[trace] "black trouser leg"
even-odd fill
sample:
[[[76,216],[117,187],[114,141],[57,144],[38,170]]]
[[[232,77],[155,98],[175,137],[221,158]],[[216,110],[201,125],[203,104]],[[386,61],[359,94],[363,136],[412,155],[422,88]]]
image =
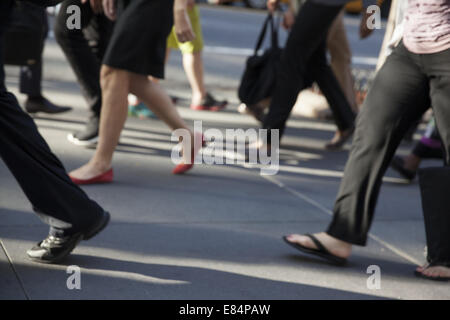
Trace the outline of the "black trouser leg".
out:
[[[450,211],[449,213],[450,203],[449,193],[450,187],[450,168],[446,167],[442,168],[428,168],[419,170],[419,177],[421,193],[426,236],[427,246],[427,259],[429,263],[433,264],[450,266]]]
[[[327,231],[329,235],[347,242],[359,245],[365,245],[372,220],[383,176],[395,152],[405,133],[415,121],[420,118],[430,105],[429,92],[429,81],[401,43],[387,60],[383,67],[378,73],[370,90],[357,120],[356,129],[353,144],[335,204],[333,220]]]
[[[98,204],[88,198],[86,194],[78,187],[72,183],[60,161],[51,151],[46,143],[39,133],[32,119],[25,113],[20,108],[15,97],[11,94],[6,92],[0,92],[0,156],[4,161],[17,180],[35,210],[44,221],[52,227],[52,233],[59,235],[67,235],[77,232],[84,231],[100,218],[103,210]]]
[[[437,264],[450,266],[450,203],[449,199],[450,181],[450,138],[450,49],[443,52],[429,55],[422,56],[425,71],[430,80],[430,91],[431,103],[434,113],[437,128],[441,137],[444,150],[444,156],[446,168],[435,168],[421,172],[420,176],[421,180],[422,200],[428,250],[428,261]]]
[[[89,3],[81,4],[81,0],[66,0],[62,4],[59,14],[56,19],[54,30],[56,39],[66,56],[80,84],[82,92],[88,104],[89,109],[93,117],[99,117],[102,103],[100,81],[100,72],[101,62],[111,35],[113,23],[107,19],[104,15],[96,15],[93,13]],[[75,29],[71,30],[66,27],[66,22],[68,17],[67,8],[72,5],[78,5],[81,9],[81,15],[82,19],[81,23],[82,30]]]
[[[353,127],[354,125],[355,115],[340,85],[335,76],[331,67],[328,63],[326,56],[326,40],[324,39],[308,64],[308,74],[311,74],[312,80],[316,81],[318,85],[328,102],[332,111],[335,122],[340,131],[344,131]]]
[[[332,6],[316,4],[311,1],[307,1],[302,7],[296,19],[296,21],[290,33],[284,50],[282,56],[278,74],[276,88],[270,106],[269,111],[263,125],[264,129],[280,129],[280,137],[284,130],[286,122],[294,105],[300,90],[304,89],[310,81],[311,75],[308,74],[308,64],[315,54],[321,54],[320,44],[325,40],[330,26],[335,18],[341,10],[342,6]],[[339,84],[336,88],[340,89]]]
[[[31,97],[37,97],[41,95],[42,91],[41,84],[42,80],[42,76],[43,62],[42,56],[48,31],[48,23],[46,10],[44,7],[34,6],[35,10],[39,10],[40,15],[42,15],[42,21],[44,21],[44,36],[41,43],[41,56],[39,60],[34,64],[30,66],[25,66],[20,68],[20,92],[27,95]]]

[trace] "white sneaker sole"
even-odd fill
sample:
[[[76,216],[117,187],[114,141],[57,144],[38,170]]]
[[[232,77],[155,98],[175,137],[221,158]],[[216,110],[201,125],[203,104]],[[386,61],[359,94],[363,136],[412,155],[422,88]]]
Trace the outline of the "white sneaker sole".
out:
[[[74,137],[75,136],[71,133],[72,134],[68,134],[67,139],[72,143],[78,146],[88,147],[91,146],[95,146],[98,142],[98,136],[89,140],[80,140]]]

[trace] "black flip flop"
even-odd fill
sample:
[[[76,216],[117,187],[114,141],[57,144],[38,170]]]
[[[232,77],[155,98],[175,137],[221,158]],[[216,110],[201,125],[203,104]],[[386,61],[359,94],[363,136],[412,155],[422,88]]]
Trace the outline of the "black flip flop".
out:
[[[446,282],[450,281],[450,277],[433,277],[424,275],[423,273],[416,270],[415,269],[414,273],[417,277],[429,280],[442,282]],[[429,265],[427,268],[430,267]],[[438,265],[433,265],[436,266]]]
[[[305,234],[305,236],[309,237],[314,243],[316,245],[318,249],[314,249],[308,248],[297,243],[290,242],[287,238],[287,236],[284,236],[283,239],[286,243],[299,250],[305,253],[315,255],[325,259],[331,262],[339,265],[343,265],[347,263],[347,259],[336,256],[330,253],[322,244],[316,237],[310,234]]]

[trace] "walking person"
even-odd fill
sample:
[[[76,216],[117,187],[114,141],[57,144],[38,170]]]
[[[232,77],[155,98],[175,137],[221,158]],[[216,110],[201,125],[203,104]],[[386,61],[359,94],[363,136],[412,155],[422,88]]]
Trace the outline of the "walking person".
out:
[[[109,214],[87,196],[79,187],[72,183],[59,159],[54,155],[38,131],[33,121],[20,107],[14,95],[8,92],[5,86],[5,75],[3,65],[3,57],[4,33],[8,26],[8,19],[14,4],[14,0],[1,0],[0,5],[0,156],[14,176],[38,215],[50,228],[48,236],[27,252],[29,258],[36,262],[49,263],[59,262],[69,254],[81,240],[89,240],[105,228],[109,220]]]
[[[207,92],[204,81],[204,67],[202,54],[204,46],[200,15],[199,9],[194,0],[189,0],[187,1],[189,19],[192,26],[195,37],[194,39],[183,43],[179,41],[174,27],[172,30],[168,38],[167,45],[167,58],[169,55],[171,50],[180,50],[183,58],[183,66],[191,87],[192,93],[190,108],[194,110],[218,111],[226,107],[228,102],[225,100],[217,100],[211,93]]]
[[[42,40],[41,38],[41,56],[34,64],[27,66],[22,66],[20,69],[20,83],[19,87],[20,93],[27,95],[27,98],[24,104],[24,108],[28,113],[33,114],[40,112],[50,114],[55,114],[69,111],[73,108],[66,106],[59,106],[53,103],[43,96],[42,91],[42,85],[43,65],[42,56],[45,45],[45,41],[49,30],[46,8],[32,3],[23,3],[22,6],[23,10],[33,11],[33,16],[38,16],[41,25],[35,27],[44,29]]]
[[[346,1],[332,0],[308,0],[302,7],[296,17],[283,52],[277,76],[276,88],[271,101],[268,113],[262,127],[269,130],[278,129],[280,138],[283,135],[288,117],[296,101],[299,92],[308,86],[312,81],[316,81],[330,105],[338,129],[332,140],[326,144],[326,149],[339,149],[350,138],[353,132],[355,115],[332,70],[328,64],[326,56],[326,43],[328,32],[334,20],[341,11]],[[270,10],[274,10],[278,4],[280,0],[268,0],[267,4]],[[270,146],[260,146],[260,148],[266,147],[270,150]],[[272,136],[269,131],[268,137]],[[369,0],[366,4],[373,2]],[[270,138],[267,143],[271,143]]]
[[[104,0],[104,14],[113,19],[117,19],[113,34],[103,61],[101,72],[102,98],[102,107],[100,120],[99,141],[94,155],[87,164],[71,172],[70,176],[75,183],[81,184],[113,182],[112,156],[116,147],[128,113],[128,94],[132,93],[152,109],[152,111],[172,129],[184,129],[190,131],[192,150],[183,150],[184,162],[177,165],[173,171],[174,174],[183,173],[192,168],[195,156],[202,144],[200,135],[195,137],[178,113],[170,98],[161,87],[150,80],[149,76],[164,78],[164,63],[167,38],[174,22],[177,32],[178,39],[182,42],[192,40],[194,36],[187,13],[187,0],[132,0],[119,0],[117,9],[114,0]]]
[[[182,54],[183,67],[191,88],[191,99],[190,108],[194,110],[215,111],[220,111],[228,105],[228,100],[217,100],[211,93],[207,91],[204,80],[204,74],[203,51],[204,46],[202,29],[199,9],[194,0],[188,0],[187,5],[189,18],[195,37],[193,40],[182,43],[178,39],[176,34],[175,27],[173,27],[167,40],[166,64],[172,50],[180,50]],[[129,111],[146,117],[151,117],[152,113],[148,109],[148,107],[138,100],[134,104],[130,104]],[[176,98],[172,97],[173,102],[176,103]],[[152,79],[157,82],[159,79]]]
[[[84,129],[80,131],[72,133],[68,135],[68,140],[76,145],[85,146],[91,146],[97,143],[98,137],[102,97],[100,83],[100,74],[101,62],[104,56],[115,24],[103,14],[102,4],[102,0],[64,0],[62,4],[55,22],[54,31],[56,40],[62,49],[74,72],[81,87],[82,93],[88,105],[89,111],[88,120]],[[66,9],[74,5],[80,7],[81,21],[81,29],[70,29],[65,25],[69,15]]]
[[[373,218],[383,176],[394,154],[404,135],[413,123],[418,120],[429,107],[433,107],[436,123],[445,151],[445,163],[447,167],[450,162],[450,0],[409,0],[405,15],[403,38],[379,71],[369,92],[357,122],[354,141],[334,207],[333,219],[326,232],[309,235],[299,235],[295,234],[285,237],[285,241],[302,251],[323,257],[338,263],[344,263],[351,253],[353,245],[366,246],[367,237]],[[417,272],[426,277],[450,278],[450,251],[448,247],[450,227],[448,208],[443,201],[446,193],[442,190],[436,195],[432,213],[429,209],[424,211],[427,228],[427,240],[433,244],[432,263],[419,268]],[[433,180],[445,183],[446,174],[441,176],[433,174]],[[428,203],[434,198],[427,188],[427,199],[423,195],[422,201]]]

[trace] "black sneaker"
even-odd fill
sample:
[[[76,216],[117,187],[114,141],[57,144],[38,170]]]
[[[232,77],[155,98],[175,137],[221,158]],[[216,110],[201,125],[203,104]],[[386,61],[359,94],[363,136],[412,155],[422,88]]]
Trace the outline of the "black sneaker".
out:
[[[191,105],[190,108],[194,110],[218,111],[221,110],[227,106],[228,102],[227,100],[220,100],[220,101],[216,99],[209,93],[207,93],[205,97],[199,105]]]
[[[68,135],[67,139],[74,144],[79,146],[83,146],[87,147],[96,145],[98,141],[99,127],[99,118],[93,117],[88,122],[84,130],[74,133]]]
[[[28,257],[33,261],[41,263],[56,263],[62,260],[69,255],[81,240],[89,240],[105,228],[110,219],[109,213],[105,211],[100,219],[88,230],[84,232],[79,232],[69,236],[61,237],[50,235],[45,239],[29,250],[27,252]]]

